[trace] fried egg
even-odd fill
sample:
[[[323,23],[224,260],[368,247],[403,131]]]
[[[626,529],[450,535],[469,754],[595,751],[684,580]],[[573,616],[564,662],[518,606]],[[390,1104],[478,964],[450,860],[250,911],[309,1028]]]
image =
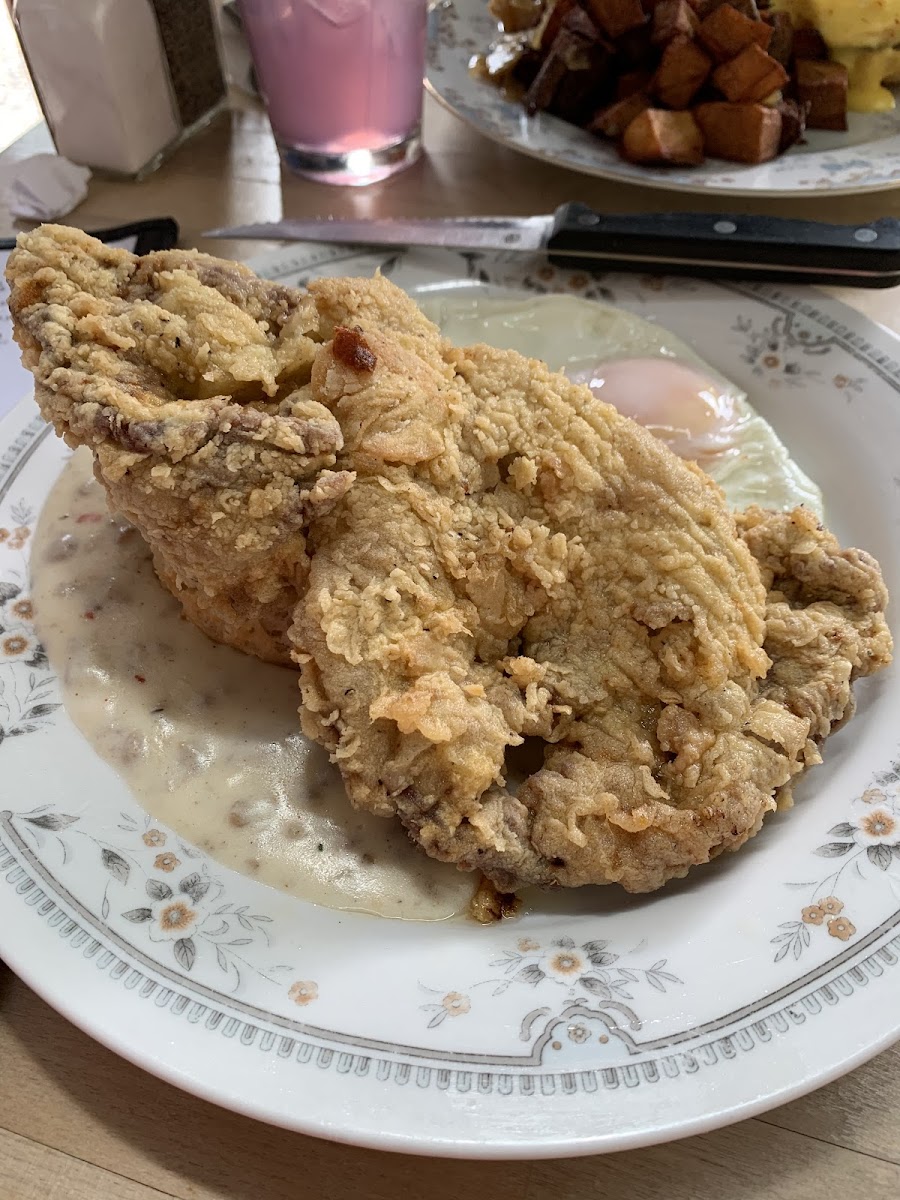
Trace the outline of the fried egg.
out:
[[[520,300],[481,296],[476,290],[419,297],[420,306],[449,339],[460,346],[480,342],[537,358],[590,388],[594,395],[640,423],[682,457],[696,462],[722,488],[731,507],[737,510],[753,504],[785,511],[802,504],[822,517],[822,492],[794,461],[770,424],[752,407],[745,393],[702,359],[691,347],[664,329],[629,312],[607,304],[559,295]]]

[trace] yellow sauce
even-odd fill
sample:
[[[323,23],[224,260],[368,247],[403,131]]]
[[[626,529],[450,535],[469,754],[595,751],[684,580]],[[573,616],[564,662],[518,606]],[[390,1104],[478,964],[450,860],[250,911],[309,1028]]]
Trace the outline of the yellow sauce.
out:
[[[851,112],[879,112],[890,111],[895,108],[895,96],[884,84],[900,82],[900,50],[892,48],[877,50],[861,50],[836,47],[831,50],[831,57],[847,67],[849,78],[848,105]]]
[[[813,26],[819,31],[829,47],[845,47],[859,49],[878,49],[895,45],[900,41],[900,0],[773,0],[772,9],[789,13],[797,26]]]
[[[813,26],[820,32],[829,48],[832,59],[846,66],[849,74],[848,106],[852,112],[890,112],[895,106],[894,96],[883,84],[900,81],[900,51],[896,48],[900,42],[900,0],[773,0],[773,9],[789,13],[797,26]]]

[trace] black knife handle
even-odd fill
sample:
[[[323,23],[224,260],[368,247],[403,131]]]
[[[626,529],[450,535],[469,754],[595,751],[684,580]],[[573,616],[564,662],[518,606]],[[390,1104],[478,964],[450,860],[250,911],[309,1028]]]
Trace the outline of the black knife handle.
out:
[[[180,230],[177,223],[171,216],[139,220],[131,223],[99,230],[89,231],[91,235],[105,242],[119,241],[131,236],[136,238],[134,253],[142,255],[152,251],[169,249],[177,245]],[[0,238],[0,252],[15,249],[16,237]]]
[[[592,270],[632,270],[721,278],[840,284],[869,287],[888,287],[900,283],[900,221],[890,217],[856,225],[837,225],[814,221],[744,214],[698,213],[601,214],[581,203],[562,205],[555,213],[553,231],[546,246],[552,263]]]

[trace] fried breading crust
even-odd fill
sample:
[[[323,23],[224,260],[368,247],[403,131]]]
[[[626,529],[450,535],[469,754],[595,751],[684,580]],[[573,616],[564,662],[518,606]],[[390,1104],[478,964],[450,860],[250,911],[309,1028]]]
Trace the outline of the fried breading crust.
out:
[[[859,552],[842,552],[805,514],[746,516],[742,540],[717,486],[644,431],[540,363],[486,347],[450,348],[402,292],[377,281],[319,280],[309,290],[330,325],[360,328],[377,365],[361,372],[323,347],[312,370],[312,394],[339,418],[346,442],[338,460],[356,472],[355,486],[310,530],[311,572],[291,633],[302,665],[303,729],[330,749],[355,805],[386,816],[395,814],[431,855],[483,872],[505,892],[529,884],[619,883],[631,891],[649,891],[749,838],[801,770],[819,760],[817,743],[850,705],[849,679],[883,666],[891,654],[877,569]],[[509,752],[526,738],[542,739],[544,764],[515,789],[507,783]],[[802,575],[803,553],[833,565],[809,572],[805,590],[777,592]],[[813,653],[796,629],[824,618],[831,624]],[[858,579],[834,582],[839,563],[861,565]]]
[[[329,509],[352,482],[348,472],[332,470],[343,437],[334,416],[311,398],[307,384],[316,349],[314,305],[302,293],[262,281],[244,267],[194,253],[167,251],[140,258],[65,227],[45,226],[21,237],[8,265],[14,331],[26,366],[34,373],[36,398],[42,412],[71,446],[88,445],[95,455],[95,474],[106,489],[111,508],[134,523],[151,547],[158,576],[183,604],[186,614],[210,636],[271,661],[290,663],[285,634],[306,572],[305,529],[312,516]]]
[[[860,551],[843,551],[809,513],[746,512],[735,522],[714,482],[635,424],[538,362],[478,345],[462,351],[446,344],[409,298],[383,278],[319,280],[305,294],[261,281],[240,266],[181,251],[136,258],[68,229],[46,227],[22,238],[9,266],[15,331],[44,413],[72,445],[90,445],[112,506],[134,522],[152,547],[157,571],[193,620],[212,636],[274,661],[286,661],[289,644],[301,669],[302,727],[333,754],[355,806],[401,822],[430,855],[485,873],[505,893],[529,883],[569,886],[613,882],[645,892],[746,841],[806,767],[819,761],[819,745],[852,711],[852,681],[887,664],[892,647],[882,613],[887,599],[876,562]],[[515,784],[517,748],[537,750],[542,765]]]
[[[755,506],[737,515],[738,528],[760,567],[767,593],[765,649],[773,664],[761,686],[761,693],[810,723],[810,738],[819,743],[854,714],[852,683],[858,677],[869,675],[891,662],[892,643],[883,615],[888,599],[878,563],[866,552],[856,549],[842,550],[832,534],[820,526],[813,514],[803,508],[790,513],[767,512]]]

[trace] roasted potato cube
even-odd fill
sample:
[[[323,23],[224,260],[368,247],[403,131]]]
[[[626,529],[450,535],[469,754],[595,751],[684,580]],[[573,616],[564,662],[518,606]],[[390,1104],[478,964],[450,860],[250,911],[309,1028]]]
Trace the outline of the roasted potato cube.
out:
[[[828,48],[820,33],[813,27],[801,27],[794,30],[792,53],[795,59],[823,61],[828,60]]]
[[[532,34],[532,44],[535,49],[543,52],[547,52],[561,29],[562,22],[566,15],[577,7],[576,0],[548,0],[543,16]]]
[[[782,123],[779,153],[783,153],[793,145],[800,141],[805,131],[808,108],[807,103],[784,99],[776,106],[781,115]]]
[[[536,25],[542,14],[543,6],[542,0],[489,0],[488,8],[491,13],[501,24],[506,33],[517,33],[531,28]]]
[[[690,0],[702,21],[723,5],[728,5],[750,19],[755,20],[760,18],[759,10],[755,0]]]
[[[645,24],[646,18],[640,0],[580,0],[582,5],[600,29],[611,38],[618,38],[633,28]]]
[[[593,41],[589,41],[572,31],[565,23],[553,43],[537,74],[525,94],[524,104],[530,115],[540,110],[546,110],[567,121],[578,124],[585,122],[603,101],[611,99],[614,85],[612,75],[608,69],[612,53],[591,24]],[[581,15],[589,24],[588,17]]]
[[[806,124],[810,128],[842,131],[848,129],[847,118],[848,74],[846,67],[839,63],[798,60],[795,65],[796,94],[799,101],[808,105]]]
[[[587,43],[594,43],[604,40],[603,35],[594,22],[584,9],[577,7],[568,12],[562,19],[561,32],[566,31],[582,39]]]
[[[652,92],[663,103],[674,109],[685,109],[708,77],[713,64],[709,56],[689,38],[677,38],[666,46],[652,84]]]
[[[598,43],[584,50],[584,58],[579,58],[579,65],[570,69],[561,82],[548,108],[549,112],[565,121],[579,125],[585,124],[600,105],[610,102],[613,97],[613,76],[609,69],[610,53],[602,44]]]
[[[654,65],[658,59],[658,51],[652,46],[650,38],[651,27],[649,22],[641,26],[635,27],[613,42],[616,54],[616,70],[622,72]]]
[[[793,56],[794,36],[794,30],[793,23],[789,14],[781,12],[765,13],[765,20],[771,25],[772,35],[768,47],[764,47],[770,55],[784,66],[788,66]]]
[[[624,99],[633,94],[648,91],[653,75],[652,71],[644,69],[640,69],[624,73],[619,76],[616,82],[615,96],[617,100]]]
[[[760,101],[786,84],[789,77],[783,66],[764,51],[759,45],[752,43],[731,60],[717,67],[712,74],[712,82],[730,102],[750,102]]]
[[[624,157],[635,164],[652,165],[662,164],[685,165],[699,165],[703,160],[703,143],[700,129],[690,112],[675,112],[657,109],[647,109],[632,120],[624,132],[621,147]]]
[[[548,109],[552,103],[557,91],[569,69],[567,58],[563,44],[566,34],[554,40],[553,46],[544,59],[535,77],[527,89],[523,102],[526,111],[531,115],[538,111]],[[575,39],[568,38],[570,44]]]
[[[632,120],[650,107],[650,98],[644,93],[637,92],[602,109],[592,118],[587,127],[589,131],[609,138],[619,139]]]
[[[697,36],[700,41],[718,62],[724,62],[736,57],[745,47],[754,43],[766,50],[772,38],[772,27],[761,20],[751,20],[729,4],[723,4],[700,23]]]
[[[518,88],[520,95],[524,95],[524,90],[528,88],[534,80],[543,62],[542,56],[529,45],[522,56],[513,66],[510,79],[505,82],[505,86],[514,90]]]
[[[655,45],[664,46],[678,36],[693,37],[699,25],[699,19],[687,0],[664,0],[655,7],[652,18],[651,42]]]
[[[599,94],[600,85],[606,83],[611,93],[612,86],[606,78],[605,68],[609,62],[610,52],[593,23],[583,10],[573,6],[560,18],[559,29],[525,95],[524,104],[530,115],[539,110],[557,110],[555,103],[559,97],[562,110],[556,113],[562,115],[579,107],[572,97],[597,91],[597,97],[584,105],[584,111],[579,113],[580,118],[587,118],[604,97]],[[590,72],[597,72],[597,78],[589,80]],[[579,119],[574,116],[565,115],[565,119]]]
[[[718,101],[699,105],[693,110],[695,119],[702,132],[705,152],[711,156],[737,162],[756,164],[768,161],[777,156],[780,146],[782,119],[778,110],[759,104],[741,104]]]

